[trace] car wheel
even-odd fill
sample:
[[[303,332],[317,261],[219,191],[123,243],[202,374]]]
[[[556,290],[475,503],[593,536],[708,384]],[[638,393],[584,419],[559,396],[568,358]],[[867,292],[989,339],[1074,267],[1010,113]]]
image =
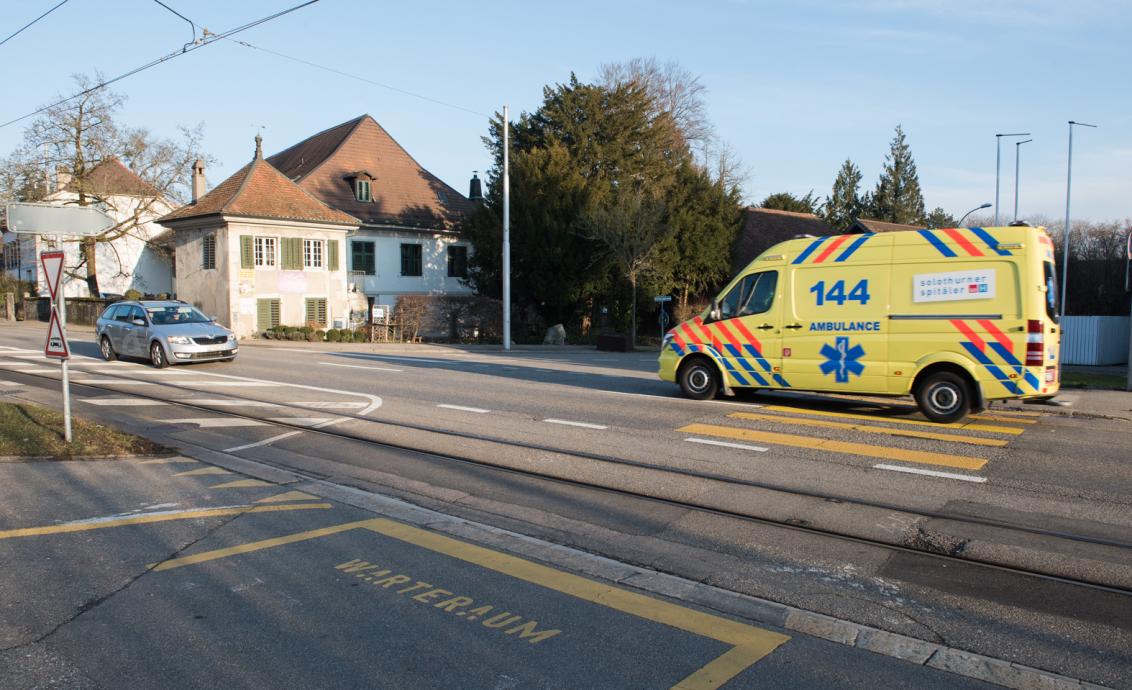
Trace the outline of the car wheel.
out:
[[[117,355],[108,336],[103,336],[100,341],[100,352],[105,361],[114,361],[117,359]]]
[[[719,390],[719,379],[717,370],[713,363],[705,358],[698,357],[687,362],[680,368],[679,377],[679,384],[684,395],[692,399],[699,400],[713,399]]]
[[[967,381],[962,377],[949,371],[941,371],[928,376],[917,389],[915,397],[920,410],[930,420],[939,423],[951,423],[962,419],[969,411],[971,404],[971,394]]]
[[[155,341],[151,344],[150,351],[150,359],[153,366],[159,369],[167,367],[169,363],[163,348],[159,342]]]

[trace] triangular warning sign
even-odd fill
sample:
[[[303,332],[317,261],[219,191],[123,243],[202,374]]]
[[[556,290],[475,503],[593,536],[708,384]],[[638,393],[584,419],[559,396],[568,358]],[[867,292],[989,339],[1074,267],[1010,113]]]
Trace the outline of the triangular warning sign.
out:
[[[57,311],[52,308],[47,339],[45,346],[45,356],[50,358],[69,359],[69,351],[68,344],[62,330]]]
[[[44,277],[47,283],[52,301],[56,299],[61,280],[64,258],[64,253],[61,251],[51,251],[49,252],[42,252],[40,256],[44,272]]]

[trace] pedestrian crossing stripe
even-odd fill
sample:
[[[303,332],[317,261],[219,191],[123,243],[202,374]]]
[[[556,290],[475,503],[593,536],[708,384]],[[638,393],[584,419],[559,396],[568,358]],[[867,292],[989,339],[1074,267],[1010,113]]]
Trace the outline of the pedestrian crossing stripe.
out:
[[[1009,442],[1001,439],[992,439],[954,434],[943,434],[913,429],[896,429],[818,419],[808,419],[778,415],[769,415],[753,413],[738,412],[727,415],[732,418],[821,428],[838,429],[867,433],[952,442],[995,447],[1004,447]]]

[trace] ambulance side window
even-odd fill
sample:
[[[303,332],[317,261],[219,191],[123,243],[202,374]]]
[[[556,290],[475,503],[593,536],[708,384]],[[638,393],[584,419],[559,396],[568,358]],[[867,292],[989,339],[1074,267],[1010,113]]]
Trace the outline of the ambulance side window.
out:
[[[777,279],[777,271],[768,271],[749,275],[743,278],[720,302],[721,319],[726,319],[763,313],[769,311],[773,303]]]

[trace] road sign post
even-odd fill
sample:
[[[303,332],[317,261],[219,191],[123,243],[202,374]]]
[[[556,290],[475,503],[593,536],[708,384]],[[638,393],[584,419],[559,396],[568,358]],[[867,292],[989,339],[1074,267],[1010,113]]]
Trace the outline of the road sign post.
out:
[[[69,372],[68,368],[69,350],[66,334],[66,310],[65,293],[63,289],[63,269],[65,254],[61,251],[41,252],[40,258],[51,299],[51,311],[44,353],[46,357],[59,359],[61,363],[64,416],[64,439],[69,444],[72,440],[72,431],[69,388]]]
[[[665,304],[672,301],[672,295],[659,295],[654,297],[654,301],[658,304],[660,313],[658,319],[658,323],[660,327],[660,335],[662,344],[669,320],[665,307]]]
[[[15,233],[56,236],[85,237],[97,236],[116,226],[116,221],[98,209],[88,206],[63,206],[47,203],[10,203],[5,206],[8,230]],[[48,251],[41,254],[41,263],[51,297],[51,318],[45,350],[45,356],[61,360],[64,415],[64,437],[68,445],[72,440],[68,365],[69,351],[66,334],[66,313],[65,294],[62,288],[64,255],[63,251]]]

